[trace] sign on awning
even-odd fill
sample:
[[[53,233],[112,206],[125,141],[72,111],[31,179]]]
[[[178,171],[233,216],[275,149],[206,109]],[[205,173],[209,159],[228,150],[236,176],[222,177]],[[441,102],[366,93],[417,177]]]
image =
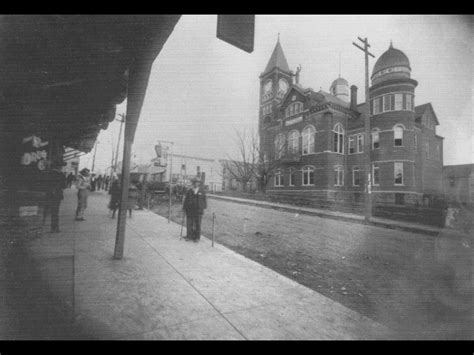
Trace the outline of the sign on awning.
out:
[[[254,39],[255,19],[255,15],[218,15],[217,24],[217,38],[218,38],[238,48],[250,53],[254,51]]]

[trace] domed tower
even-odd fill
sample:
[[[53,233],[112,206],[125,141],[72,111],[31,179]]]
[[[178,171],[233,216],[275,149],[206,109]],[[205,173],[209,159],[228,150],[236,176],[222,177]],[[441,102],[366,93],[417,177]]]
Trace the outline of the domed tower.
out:
[[[405,193],[415,191],[415,169],[414,165],[415,157],[415,121],[414,98],[417,82],[411,78],[411,66],[408,58],[401,50],[394,48],[391,42],[388,49],[379,57],[374,66],[371,78],[372,85],[369,89],[370,95],[371,149],[371,159],[377,172],[373,171],[372,175],[377,175],[378,184],[374,181],[374,191],[390,190],[396,193],[384,197],[386,202],[395,201],[402,194],[412,198],[412,194]]]
[[[346,102],[349,102],[349,85],[346,79],[340,77],[333,81],[333,82],[330,87],[330,93],[340,99]]]

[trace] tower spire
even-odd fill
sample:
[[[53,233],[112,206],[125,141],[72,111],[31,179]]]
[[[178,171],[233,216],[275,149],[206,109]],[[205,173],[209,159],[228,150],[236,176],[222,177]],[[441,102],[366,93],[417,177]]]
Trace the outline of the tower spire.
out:
[[[393,48],[393,43],[391,39],[390,43],[390,47],[388,48]]]
[[[280,41],[280,32],[278,32],[277,43],[281,42]]]
[[[266,67],[264,73],[265,74],[269,72],[275,68],[277,68],[287,73],[290,73],[290,71],[286,58],[284,54],[278,37],[278,41]]]

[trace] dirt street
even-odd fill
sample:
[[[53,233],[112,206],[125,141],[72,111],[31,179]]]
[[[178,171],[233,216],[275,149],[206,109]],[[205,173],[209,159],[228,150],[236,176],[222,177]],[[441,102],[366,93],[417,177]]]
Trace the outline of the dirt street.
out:
[[[208,206],[202,225],[202,233],[210,238],[212,227],[212,214],[215,213],[215,240],[223,245],[337,301],[398,331],[403,339],[472,339],[472,241],[468,242],[450,239],[362,225],[223,201],[208,198]],[[175,204],[172,211],[172,219],[181,224],[182,213],[180,204]],[[167,203],[154,207],[155,212],[164,216],[168,214]],[[450,258],[444,249],[450,250]]]

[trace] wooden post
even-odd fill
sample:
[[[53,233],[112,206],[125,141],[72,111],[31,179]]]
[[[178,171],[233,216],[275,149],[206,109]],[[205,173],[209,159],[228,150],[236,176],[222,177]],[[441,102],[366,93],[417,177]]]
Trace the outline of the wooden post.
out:
[[[124,251],[125,232],[128,201],[128,192],[130,180],[130,165],[132,146],[136,129],[140,114],[150,74],[152,62],[136,62],[131,66],[128,86],[127,103],[127,111],[125,117],[125,126],[121,186],[121,202],[119,208],[114,256],[115,259],[122,259]]]
[[[215,226],[215,214],[213,211],[212,220],[212,247],[214,247],[214,242]]]

